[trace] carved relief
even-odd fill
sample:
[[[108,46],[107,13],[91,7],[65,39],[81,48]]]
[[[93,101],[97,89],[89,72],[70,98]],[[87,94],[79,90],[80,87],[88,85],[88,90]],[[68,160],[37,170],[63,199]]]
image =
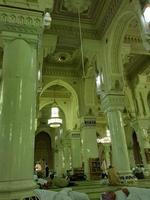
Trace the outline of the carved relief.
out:
[[[6,8],[4,14],[4,8],[2,13],[2,11],[0,11],[0,26],[2,31],[12,31],[24,33],[30,33],[35,34],[40,33],[38,32],[42,29],[43,23],[42,18],[42,13],[34,13],[34,15],[32,11],[32,14],[30,11],[22,12],[22,10],[15,10]]]

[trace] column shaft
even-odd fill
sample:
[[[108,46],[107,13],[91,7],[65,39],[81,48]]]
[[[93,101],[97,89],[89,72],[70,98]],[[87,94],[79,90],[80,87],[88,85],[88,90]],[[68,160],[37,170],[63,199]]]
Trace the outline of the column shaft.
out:
[[[121,113],[119,110],[115,110],[107,112],[109,126],[111,134],[112,146],[113,166],[114,165],[120,173],[121,174],[126,174],[130,173],[130,168],[128,154],[127,148],[125,135],[122,118]]]
[[[81,134],[82,153],[82,160],[84,164],[84,172],[87,176],[88,179],[90,179],[90,175],[89,162],[89,158],[98,158],[98,152],[96,132],[96,127],[93,123],[93,126],[91,122],[96,121],[94,120],[89,121],[91,120],[89,119],[85,119],[85,123],[86,125],[82,127]]]
[[[80,132],[74,131],[72,131],[71,134],[71,145],[72,161],[72,167],[75,168],[80,168],[82,167],[81,156],[81,143]]]
[[[34,185],[33,180],[33,161],[35,129],[35,118],[36,96],[36,49],[32,46],[22,39],[18,39],[11,41],[7,42],[4,49],[3,66],[3,70],[2,87],[0,95],[0,128],[1,132],[0,137],[0,158],[3,164],[4,165],[0,165],[0,199],[9,199],[7,195],[15,197],[19,195],[17,191],[24,192],[26,193],[33,189]]]
[[[127,175],[131,174],[129,160],[127,147],[123,120],[121,111],[124,109],[124,95],[122,94],[117,94],[113,93],[111,94],[106,94],[102,96],[102,105],[103,109],[107,114],[108,121],[110,132],[112,144],[112,163],[117,170],[119,171],[120,175]]]

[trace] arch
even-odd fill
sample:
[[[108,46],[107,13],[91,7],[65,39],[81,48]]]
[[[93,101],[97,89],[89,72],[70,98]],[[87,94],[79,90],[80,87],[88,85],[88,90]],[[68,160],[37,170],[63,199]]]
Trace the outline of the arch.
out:
[[[51,147],[54,148],[55,144],[54,140],[54,136],[53,132],[51,132],[49,127],[47,126],[45,126],[41,127],[43,126],[39,127],[38,128],[35,133],[35,136],[39,134],[40,132],[44,132],[48,134],[51,139]]]
[[[49,127],[39,127],[36,131],[35,135],[36,133],[36,135],[40,133],[41,132],[46,132],[51,138],[51,133]]]
[[[107,54],[109,59],[107,59],[109,63],[108,62],[108,66],[111,66],[112,73],[122,73],[122,66],[121,51],[121,47],[125,33],[126,33],[128,26],[133,19],[137,19],[137,20],[139,23],[139,29],[140,27],[140,22],[138,14],[135,10],[130,10],[126,11],[126,10],[120,14],[121,15],[116,18],[118,19],[115,19],[115,22],[111,30],[109,39],[110,45],[108,50],[108,54]]]
[[[35,161],[40,161],[38,160],[44,159],[45,161],[52,170],[53,166],[53,154],[51,142],[51,138],[48,133],[47,133],[43,131],[41,132],[40,132],[36,135],[35,140],[35,155],[34,153],[35,157]]]
[[[58,79],[53,81],[52,81],[46,84],[43,88],[40,95],[41,96],[44,91],[48,88],[54,85],[59,85],[65,87],[70,93],[71,91],[71,93],[73,96],[75,100],[75,103],[78,109],[78,104],[79,106],[78,102],[78,98],[77,94],[75,90],[71,85],[64,81],[60,79]]]

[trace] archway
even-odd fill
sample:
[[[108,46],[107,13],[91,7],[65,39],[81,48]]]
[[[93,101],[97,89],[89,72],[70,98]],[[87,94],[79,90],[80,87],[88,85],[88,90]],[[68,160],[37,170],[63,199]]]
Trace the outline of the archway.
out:
[[[39,159],[44,159],[45,161],[46,162],[47,162],[50,169],[53,169],[53,153],[51,143],[51,139],[47,132],[41,131],[43,132],[38,133],[35,137],[35,151],[34,158],[35,162],[41,160]]]
[[[131,7],[132,9],[127,8],[127,9],[120,11],[120,16],[119,14],[115,21],[110,32],[108,50],[108,66],[111,66],[111,69],[112,73],[122,73],[122,46],[124,39],[124,37],[127,32],[129,26],[132,21],[136,20],[138,23],[138,27],[140,31],[140,35],[142,35],[142,30],[138,14],[135,7],[133,5],[133,9],[131,5]]]
[[[40,96],[42,96],[43,92],[48,88],[55,85],[59,85],[64,87],[69,91],[70,91],[74,98],[75,102],[75,103],[78,109],[78,104],[79,106],[78,102],[78,98],[77,94],[75,90],[71,85],[64,81],[60,79],[58,79],[53,81],[52,81],[46,84],[43,88],[41,92]]]
[[[66,123],[66,129],[74,129],[72,128],[76,125],[74,124],[78,124],[78,118],[79,108],[78,97],[77,93],[73,87],[72,86],[72,85],[62,80],[58,79],[59,80],[55,80],[48,83],[43,87],[40,98],[40,103],[39,110],[41,111],[45,107],[54,103],[53,99],[55,99],[59,107],[63,112],[65,114],[65,118],[70,120],[67,120]],[[44,94],[46,94],[47,95],[45,99]]]
[[[135,163],[137,165],[139,165],[143,164],[142,157],[141,156],[139,143],[137,139],[137,136],[135,132],[134,131],[132,135],[133,145],[133,151]]]

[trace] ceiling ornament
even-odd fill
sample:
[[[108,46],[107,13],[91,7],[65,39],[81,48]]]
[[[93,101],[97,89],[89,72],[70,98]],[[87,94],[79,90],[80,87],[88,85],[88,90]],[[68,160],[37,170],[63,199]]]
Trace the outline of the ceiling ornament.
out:
[[[64,6],[69,12],[78,13],[79,10],[81,14],[83,12],[84,12],[88,10],[92,2],[92,0],[64,0]]]
[[[67,52],[59,52],[54,55],[54,60],[59,63],[65,63],[73,61],[72,60],[72,59],[71,55]]]

